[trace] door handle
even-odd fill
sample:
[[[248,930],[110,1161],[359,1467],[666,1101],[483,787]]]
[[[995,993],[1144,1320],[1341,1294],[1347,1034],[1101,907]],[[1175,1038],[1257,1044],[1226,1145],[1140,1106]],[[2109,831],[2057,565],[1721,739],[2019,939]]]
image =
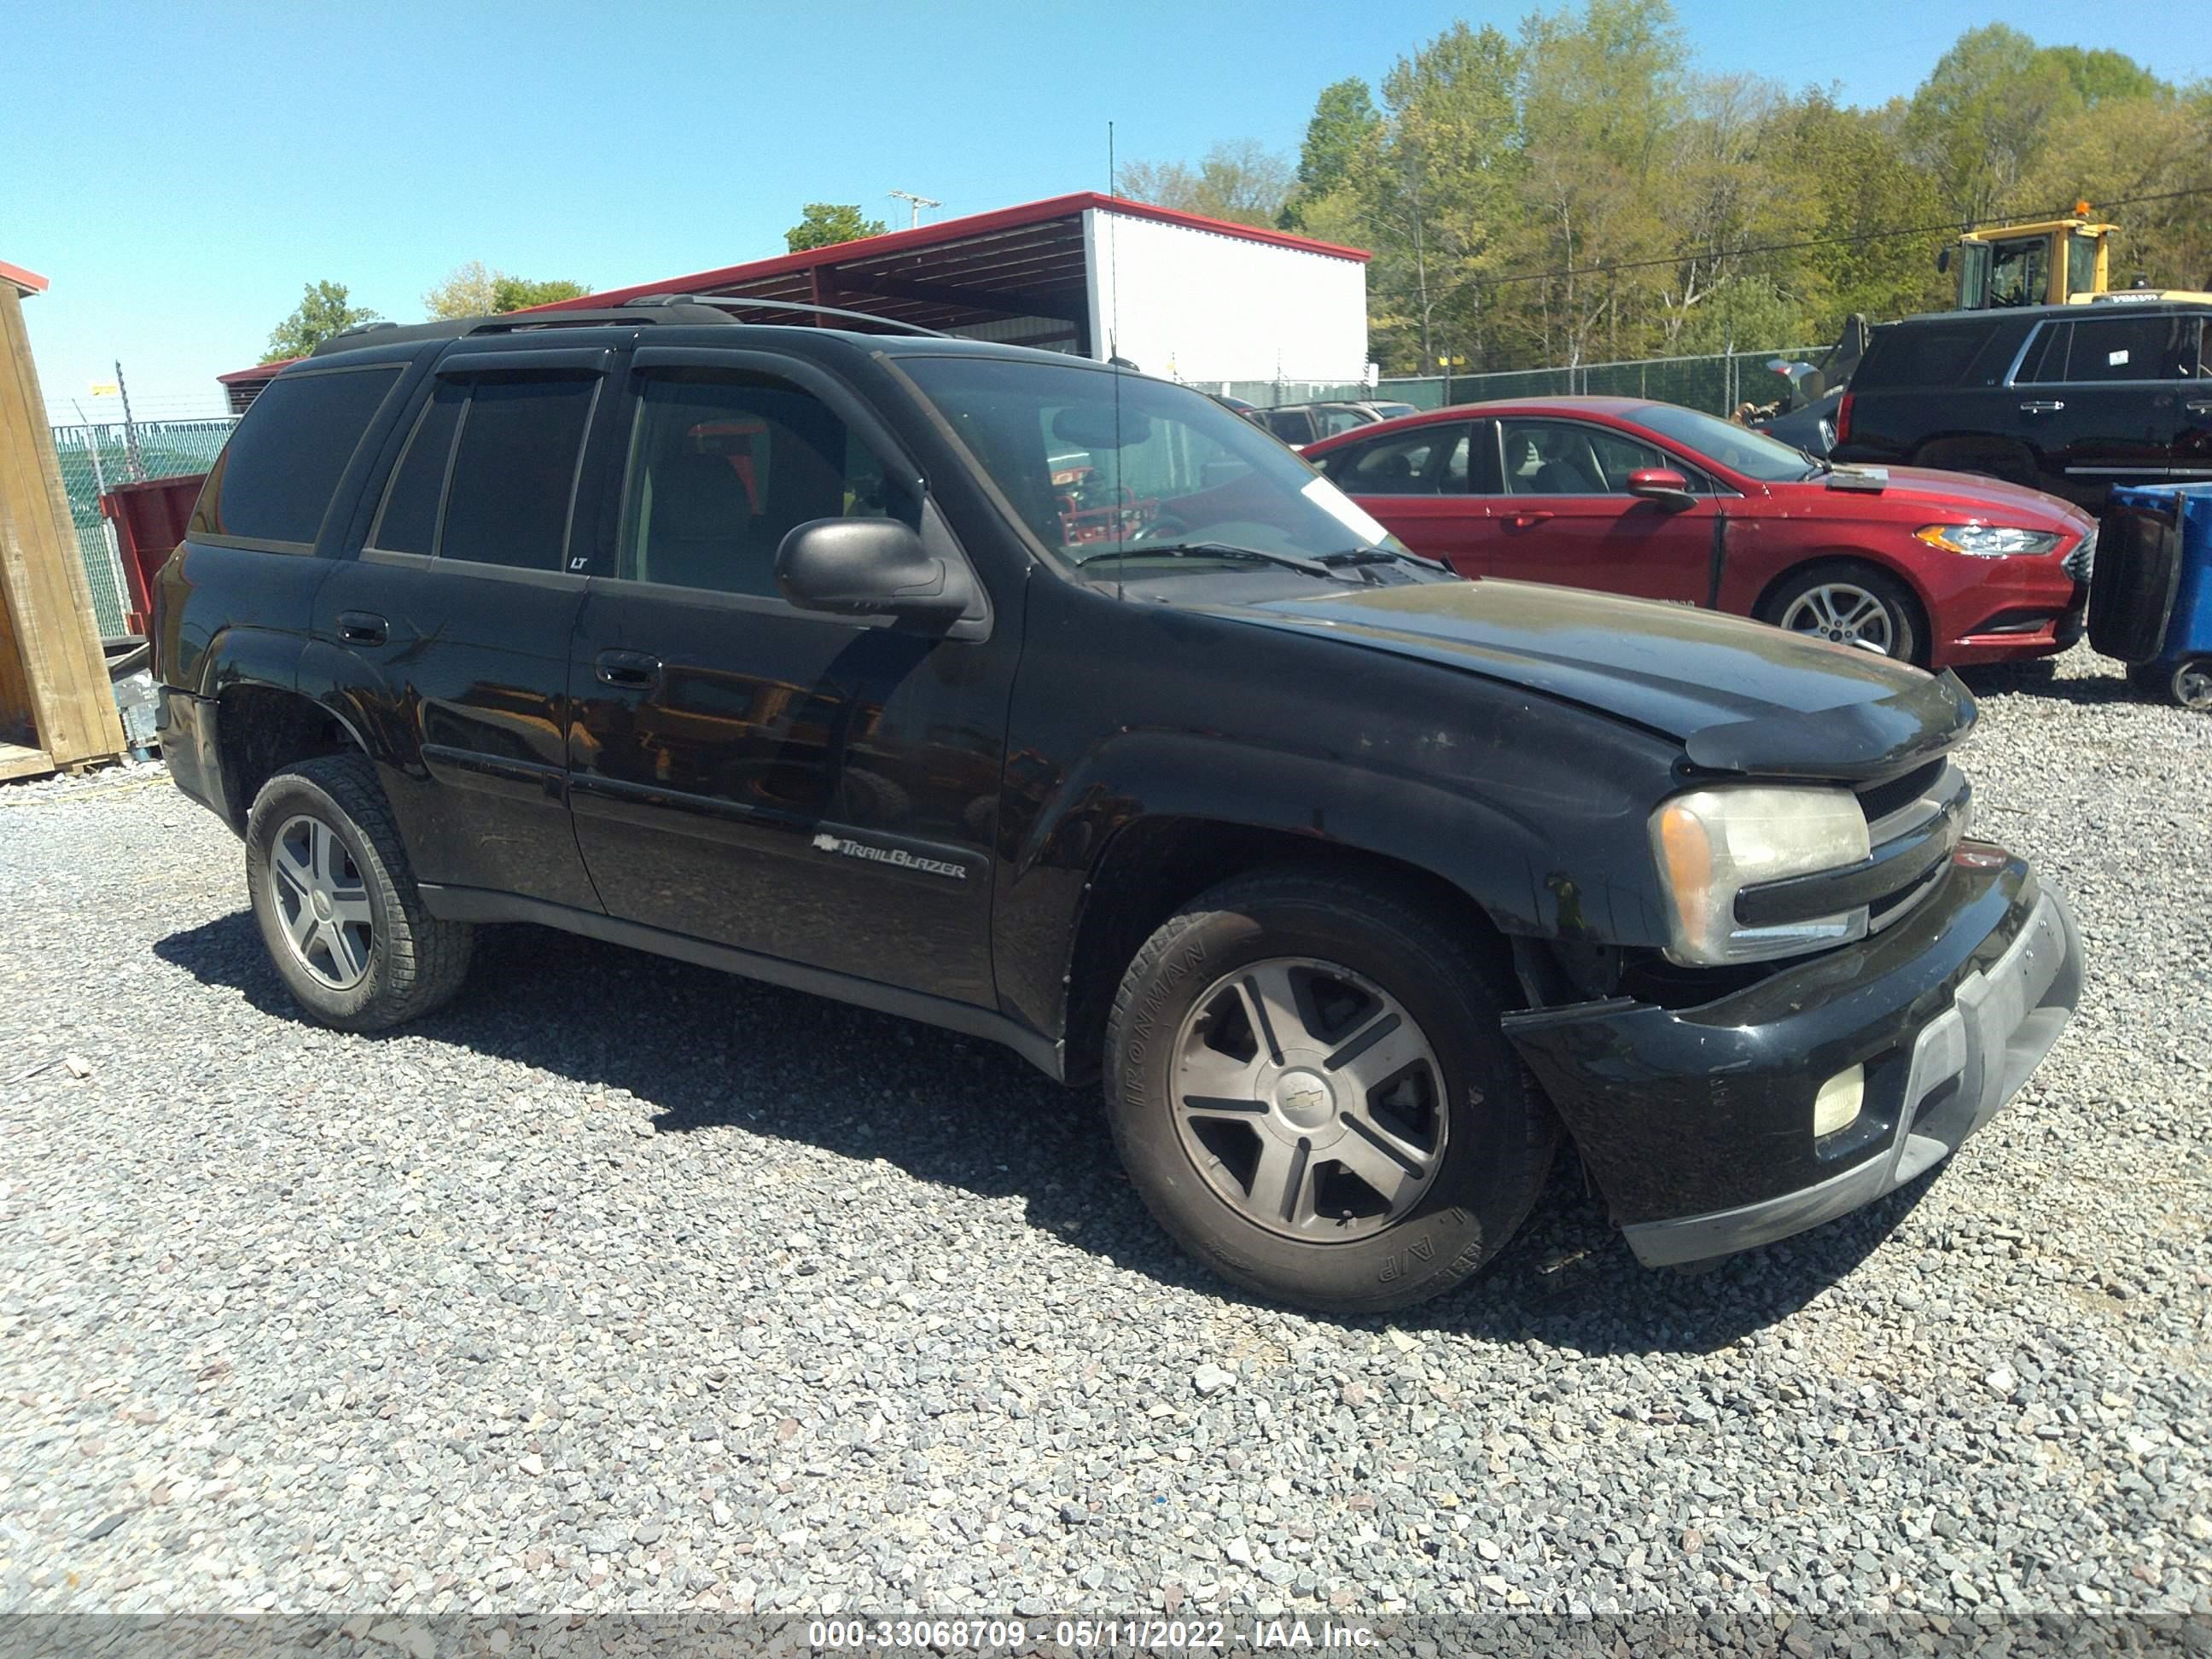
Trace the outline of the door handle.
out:
[[[1550,520],[1555,516],[1553,513],[1546,511],[1522,511],[1509,515],[1508,523],[1514,528],[1527,528]]]
[[[2034,413],[2060,411],[2065,407],[2063,401],[2046,400],[2034,400],[2023,403],[2018,406],[2022,411]]]
[[[624,650],[609,650],[600,653],[595,659],[596,678],[602,683],[611,687],[628,689],[650,688],[659,682],[663,665],[660,659],[647,653]]]
[[[2185,406],[2190,413],[2198,415],[2212,415],[2212,401],[2190,401]]]
[[[382,616],[359,611],[345,611],[338,613],[336,618],[340,639],[348,643],[370,645],[384,644],[388,637],[388,623]]]

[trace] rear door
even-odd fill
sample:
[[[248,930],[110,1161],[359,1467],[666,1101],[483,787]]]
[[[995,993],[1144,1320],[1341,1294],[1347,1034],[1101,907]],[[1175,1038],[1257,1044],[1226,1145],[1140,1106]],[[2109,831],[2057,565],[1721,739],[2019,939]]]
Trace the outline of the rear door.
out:
[[[1482,551],[1480,574],[1691,604],[1702,604],[1708,595],[1716,501],[1700,473],[1672,453],[1613,428],[1574,420],[1504,416],[1496,422],[1501,447],[1498,493],[1488,501],[1490,532]],[[1628,494],[1626,479],[1633,470],[1661,467],[1683,471],[1699,496],[1692,507],[1674,509]]]
[[[995,812],[1018,627],[957,624],[949,635],[797,609],[775,589],[775,556],[793,527],[823,517],[890,515],[905,520],[946,557],[963,556],[908,459],[860,399],[817,366],[752,351],[641,347],[634,354],[617,435],[615,513],[573,639],[568,674],[575,695],[568,758],[576,837],[610,915],[656,929],[975,1004],[992,1002],[988,931]]]
[[[2154,391],[2153,401],[2154,438],[2166,447],[2169,477],[2180,483],[2212,479],[2212,342],[2199,314],[2174,316],[2175,331],[2169,346],[2174,377]]]
[[[312,659],[301,669],[352,688],[358,717],[384,726],[382,748],[416,762],[385,778],[420,881],[504,891],[585,909],[599,908],[576,847],[563,792],[568,640],[586,584],[568,551],[583,440],[599,403],[609,353],[592,349],[448,353],[422,391],[359,555],[337,562],[314,601],[313,639],[335,657]]]
[[[1487,421],[1437,421],[1386,434],[1330,452],[1316,460],[1324,474],[1414,551],[1449,562],[1462,575],[1480,574],[1480,552],[1485,535],[1486,498],[1476,491],[1494,488],[1494,465],[1486,470],[1486,456],[1494,461],[1494,435]]]
[[[2029,345],[2015,384],[2035,446],[2043,456],[2049,485],[2077,500],[2097,502],[2112,484],[2165,479],[2172,466],[2173,445],[2182,428],[2197,357],[2195,319],[2124,307],[2087,310],[2080,317],[2046,324]]]

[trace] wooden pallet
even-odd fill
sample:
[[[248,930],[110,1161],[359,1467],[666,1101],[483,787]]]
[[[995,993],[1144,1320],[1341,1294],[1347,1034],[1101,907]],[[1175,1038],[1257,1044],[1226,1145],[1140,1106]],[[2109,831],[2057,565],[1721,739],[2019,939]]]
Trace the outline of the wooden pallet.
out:
[[[44,750],[0,742],[0,781],[44,775],[56,770],[54,763]]]

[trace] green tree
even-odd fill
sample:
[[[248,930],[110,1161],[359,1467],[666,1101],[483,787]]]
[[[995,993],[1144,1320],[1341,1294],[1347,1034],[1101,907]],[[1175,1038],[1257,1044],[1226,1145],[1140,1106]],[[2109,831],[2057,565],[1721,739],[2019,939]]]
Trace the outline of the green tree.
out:
[[[1525,261],[1560,275],[1535,287],[1535,306],[1524,308],[1521,330],[1537,343],[1547,362],[1589,361],[1601,340],[1611,356],[1635,349],[1639,317],[1663,305],[1667,268],[1650,263],[1677,245],[1663,206],[1674,192],[1664,175],[1674,135],[1686,112],[1686,48],[1667,0],[1588,0],[1581,15],[1533,15],[1523,27],[1522,106],[1527,170]],[[1622,268],[1585,276],[1577,272],[1599,264]]]
[[[885,222],[866,218],[856,204],[807,203],[803,209],[801,221],[785,233],[788,250],[793,252],[851,241],[886,233]]]
[[[1279,219],[1281,228],[1297,230],[1303,227],[1303,204],[1328,196],[1344,185],[1366,143],[1382,122],[1367,82],[1355,76],[1334,82],[1322,89],[1308,125],[1296,168],[1294,186]]]
[[[1273,227],[1284,211],[1293,177],[1288,162],[1255,142],[1243,140],[1214,144],[1194,168],[1181,163],[1132,162],[1120,169],[1114,186],[1121,197],[1228,222],[1257,227]]]
[[[462,318],[495,314],[582,295],[590,291],[584,284],[566,279],[528,279],[487,266],[479,259],[459,266],[423,297],[427,315],[433,319]]]
[[[2087,50],[2069,46],[2041,48],[2037,58],[2060,67],[2076,97],[2085,107],[2093,109],[2109,102],[2172,95],[2174,88],[2126,55],[2109,49]]]
[[[2037,49],[2030,37],[2000,22],[1967,32],[1947,52],[1913,95],[1905,115],[1905,133],[1913,159],[1931,170],[1938,180],[1946,210],[1962,223],[1981,222],[2019,206],[2020,185],[2039,159],[2052,125],[2082,105],[2064,60]]]
[[[501,272],[495,276],[493,286],[493,312],[501,313],[584,296],[591,291],[585,284],[568,279],[530,279]]]
[[[350,305],[347,285],[322,280],[305,285],[301,303],[272,331],[261,362],[269,362],[306,356],[319,343],[348,328],[381,319],[375,311]]]

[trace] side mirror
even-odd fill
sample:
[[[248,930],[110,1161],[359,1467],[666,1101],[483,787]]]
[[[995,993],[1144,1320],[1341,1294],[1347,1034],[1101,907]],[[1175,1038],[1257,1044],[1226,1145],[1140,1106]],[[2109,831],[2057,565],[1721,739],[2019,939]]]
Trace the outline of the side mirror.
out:
[[[973,594],[968,572],[928,553],[917,532],[899,520],[880,518],[839,518],[812,520],[795,526],[781,541],[775,561],[776,584],[783,597],[800,608],[854,615],[887,615],[953,622],[967,610]]]
[[[1947,246],[1938,251],[1936,264],[1938,272],[1947,272],[1950,265],[1952,249]]]
[[[1670,468],[1646,468],[1633,471],[1628,475],[1627,486],[1631,495],[1654,501],[1668,511],[1679,510],[1693,505],[1695,498],[1684,475]]]

